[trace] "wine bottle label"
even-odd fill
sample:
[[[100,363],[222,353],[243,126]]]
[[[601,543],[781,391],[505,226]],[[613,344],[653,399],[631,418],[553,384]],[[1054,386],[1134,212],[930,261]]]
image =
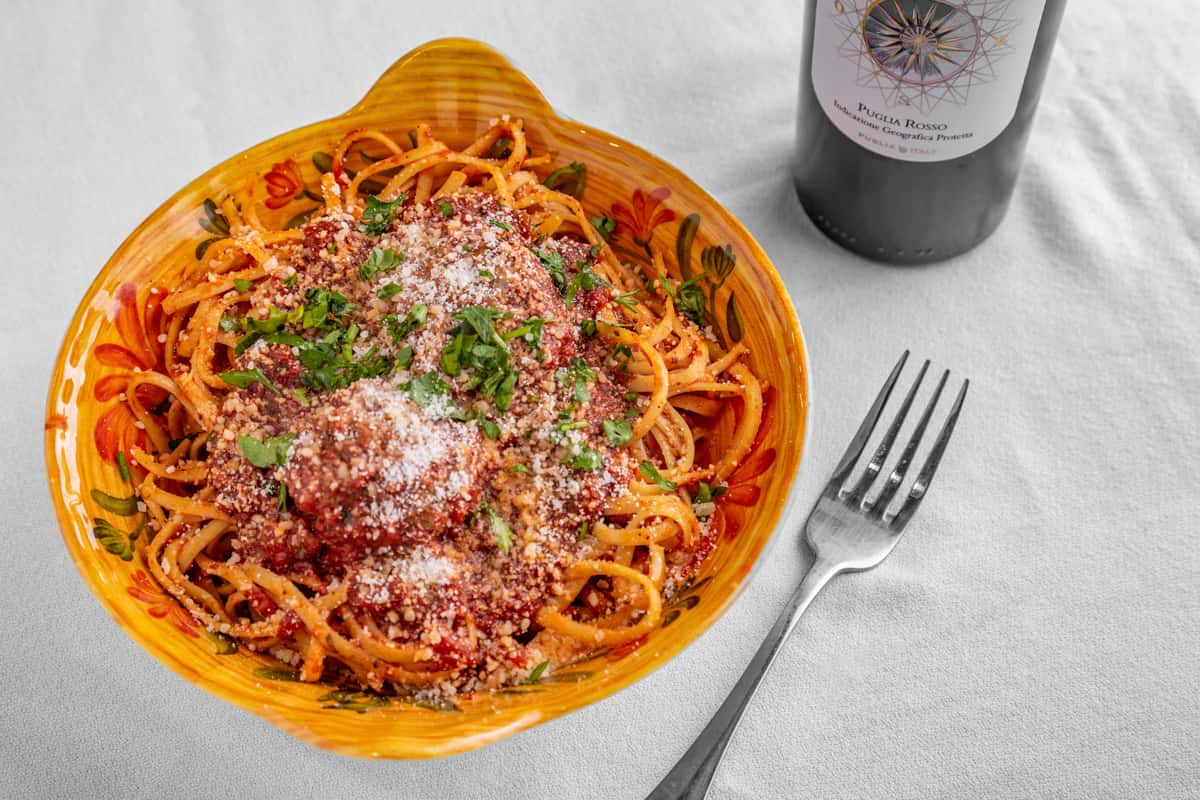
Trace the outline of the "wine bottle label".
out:
[[[988,144],[1002,132],[1015,115],[1046,0],[817,0],[811,70],[814,91],[825,114],[838,129],[862,147],[885,156],[906,161],[941,161],[964,156]]]

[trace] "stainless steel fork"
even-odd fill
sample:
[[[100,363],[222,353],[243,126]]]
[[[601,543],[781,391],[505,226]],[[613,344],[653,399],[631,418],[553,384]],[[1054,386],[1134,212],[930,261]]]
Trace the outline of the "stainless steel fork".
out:
[[[883,561],[892,552],[901,534],[925,496],[959,416],[970,383],[965,379],[944,424],[905,500],[893,515],[887,509],[902,485],[950,374],[946,370],[885,483],[872,500],[866,496],[879,476],[930,364],[926,361],[861,476],[851,485],[846,484],[881,416],[910,354],[905,351],[892,371],[816,503],[805,524],[805,536],[815,560],[733,690],[689,750],[646,800],[702,800],[728,743],[752,695],[784,642],[809,604],[830,579],[840,573],[869,570]]]

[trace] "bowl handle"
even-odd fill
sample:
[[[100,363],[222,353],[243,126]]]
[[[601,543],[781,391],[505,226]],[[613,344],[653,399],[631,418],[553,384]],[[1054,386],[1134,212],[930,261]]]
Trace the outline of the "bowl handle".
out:
[[[462,112],[496,115],[503,113],[544,115],[553,113],[550,104],[532,82],[502,55],[484,43],[466,38],[444,38],[422,44],[397,60],[374,84],[359,102],[346,115],[362,115],[380,111],[387,107],[394,109],[412,105],[413,97],[447,98],[438,102],[438,115],[456,116]]]

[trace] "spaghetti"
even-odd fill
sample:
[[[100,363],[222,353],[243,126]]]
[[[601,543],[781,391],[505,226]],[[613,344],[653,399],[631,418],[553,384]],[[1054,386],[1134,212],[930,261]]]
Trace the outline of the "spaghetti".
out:
[[[530,154],[521,121],[503,118],[467,147],[457,151],[420,124],[403,145],[378,130],[352,130],[339,143],[321,180],[322,208],[299,228],[274,230],[259,220],[260,186],[251,184],[220,205],[231,230],[163,300],[165,370],[134,374],[124,398],[145,434],[146,447],[130,452],[151,532],[136,543],[151,576],[206,627],[296,667],[300,678],[384,691],[444,694],[514,685],[599,647],[634,643],[662,624],[663,597],[695,573],[716,543],[707,521],[724,481],[751,448],[762,416],[762,392],[739,343],[727,350],[686,313],[688,285],[657,251],[646,268],[623,263],[576,198],[538,175],[550,159]]]

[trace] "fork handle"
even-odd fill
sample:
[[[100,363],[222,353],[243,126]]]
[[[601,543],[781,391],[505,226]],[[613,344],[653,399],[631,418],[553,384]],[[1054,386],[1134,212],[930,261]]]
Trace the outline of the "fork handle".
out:
[[[646,800],[703,800],[725,749],[748,703],[784,641],[795,627],[801,615],[825,584],[841,570],[840,566],[828,561],[819,559],[813,563],[732,691],[694,743]]]

